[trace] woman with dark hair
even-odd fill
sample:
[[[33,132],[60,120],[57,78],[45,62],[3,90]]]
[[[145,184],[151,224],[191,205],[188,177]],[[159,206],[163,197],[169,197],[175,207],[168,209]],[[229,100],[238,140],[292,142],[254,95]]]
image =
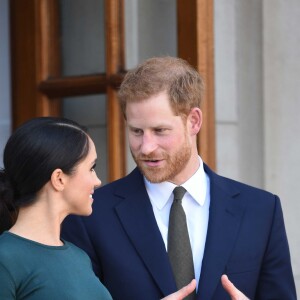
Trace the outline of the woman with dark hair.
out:
[[[97,156],[94,144],[87,134],[85,129],[72,121],[58,118],[45,117],[30,120],[16,130],[9,139],[4,150],[4,169],[0,171],[0,230],[1,234],[0,239],[0,299],[111,299],[110,294],[93,273],[90,260],[86,254],[74,245],[60,239],[60,228],[62,220],[69,214],[90,215],[92,211],[92,195],[94,191],[101,183],[94,170]]]
[[[60,231],[61,223],[67,215],[72,214],[87,216],[92,213],[93,191],[102,184],[94,170],[97,157],[95,145],[83,127],[73,121],[61,118],[42,117],[28,121],[16,130],[9,139],[6,145],[3,158],[4,168],[0,172],[0,299],[27,299],[34,300],[59,299],[86,300],[100,299],[105,300],[112,299],[109,293],[92,271],[91,261],[86,253],[72,244],[60,238]],[[195,280],[179,291],[163,299],[178,300],[182,299],[194,290],[196,285]]]

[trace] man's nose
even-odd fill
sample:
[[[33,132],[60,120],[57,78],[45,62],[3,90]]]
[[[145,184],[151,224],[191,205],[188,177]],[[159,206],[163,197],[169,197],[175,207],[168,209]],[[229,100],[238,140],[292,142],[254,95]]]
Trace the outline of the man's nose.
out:
[[[148,155],[154,151],[156,149],[157,145],[155,137],[151,134],[144,134],[142,141],[141,147],[141,151],[143,153],[141,154]]]

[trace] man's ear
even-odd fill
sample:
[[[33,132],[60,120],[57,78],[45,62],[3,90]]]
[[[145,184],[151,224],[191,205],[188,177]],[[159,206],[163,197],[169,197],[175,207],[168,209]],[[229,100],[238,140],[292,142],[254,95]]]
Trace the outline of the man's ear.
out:
[[[197,135],[199,132],[201,128],[202,122],[202,111],[197,107],[193,107],[188,116],[188,122],[190,129],[191,134],[193,135]]]
[[[65,187],[66,181],[66,176],[61,169],[55,169],[52,173],[51,178],[50,180],[52,185],[54,189],[58,191],[62,191]]]

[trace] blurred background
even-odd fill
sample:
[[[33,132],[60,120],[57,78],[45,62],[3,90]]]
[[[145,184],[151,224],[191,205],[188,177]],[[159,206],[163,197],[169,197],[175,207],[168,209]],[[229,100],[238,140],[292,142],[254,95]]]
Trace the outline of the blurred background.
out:
[[[205,100],[203,104],[204,122],[198,142],[200,153],[205,162],[220,174],[271,191],[281,197],[298,294],[300,294],[300,236],[296,228],[300,228],[300,70],[300,2],[296,0],[90,0],[0,0],[0,166],[3,166],[2,158],[3,148],[11,132],[24,121],[36,116],[56,115],[71,118],[87,126],[97,148],[99,159],[97,171],[104,184],[125,175],[135,167],[128,150],[123,119],[119,109],[116,95],[118,87],[126,71],[148,57],[164,55],[179,56],[189,61],[204,77],[206,84]]]

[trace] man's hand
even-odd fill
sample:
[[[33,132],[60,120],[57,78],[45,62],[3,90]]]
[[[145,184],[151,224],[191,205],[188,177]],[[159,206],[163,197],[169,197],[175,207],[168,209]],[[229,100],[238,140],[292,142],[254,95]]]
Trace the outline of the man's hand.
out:
[[[190,283],[176,292],[160,300],[181,300],[183,299],[191,293],[193,292],[196,287],[196,281],[194,278]]]
[[[227,275],[222,275],[221,280],[223,287],[230,296],[232,300],[249,300],[243,293],[236,288],[232,282],[228,279]]]
[[[227,275],[222,275],[221,280],[223,287],[229,295],[231,298],[231,300],[250,300],[250,299],[246,297],[243,293],[236,288],[232,282],[228,279]],[[160,300],[181,300],[183,299],[191,293],[193,292],[196,287],[196,281],[194,278],[189,284],[176,292]]]

